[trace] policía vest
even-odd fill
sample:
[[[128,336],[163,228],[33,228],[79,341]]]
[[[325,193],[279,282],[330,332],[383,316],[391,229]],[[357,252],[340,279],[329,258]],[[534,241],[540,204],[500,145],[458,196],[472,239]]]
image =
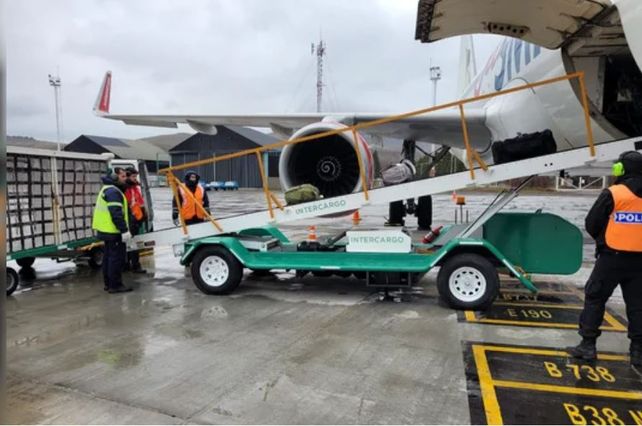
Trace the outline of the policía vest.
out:
[[[605,235],[606,243],[611,249],[615,250],[631,252],[642,252],[642,198],[635,195],[627,186],[621,185],[614,185],[609,188],[614,200],[614,209],[609,219]]]
[[[202,186],[198,184],[194,193],[190,192],[188,195],[182,187],[179,187],[180,193],[182,199],[182,203],[180,212],[183,219],[187,220],[192,219],[196,217],[200,219],[206,218],[203,210],[196,207],[196,203],[200,203],[198,204],[203,207],[204,190]]]
[[[113,222],[109,209],[110,206],[115,206],[122,209],[124,220],[129,228],[128,207],[127,200],[122,191],[113,185],[104,185],[99,192],[94,209],[92,221],[92,229],[103,233],[112,234],[120,234],[121,232]],[[104,198],[104,192],[109,188],[113,188],[122,194],[122,203],[114,202],[107,202]]]

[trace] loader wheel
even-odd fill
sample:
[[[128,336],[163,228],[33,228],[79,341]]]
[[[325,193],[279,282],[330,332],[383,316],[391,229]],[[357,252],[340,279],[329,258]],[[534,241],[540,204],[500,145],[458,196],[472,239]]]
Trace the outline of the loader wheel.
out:
[[[35,257],[25,257],[23,258],[17,259],[16,262],[20,267],[25,268],[31,267],[34,263],[35,261]]]
[[[480,255],[469,253],[463,253],[455,256],[446,261],[439,271],[437,282],[440,296],[450,306],[455,309],[485,310],[493,303],[499,291],[499,278],[496,270],[490,261]]]
[[[315,271],[311,271],[312,275],[316,277],[330,277],[333,273],[333,271],[329,270],[313,270]]]
[[[17,272],[11,267],[7,267],[6,270],[7,274],[6,281],[6,296],[10,296],[17,288],[19,283],[19,276]]]
[[[239,285],[243,275],[243,266],[226,248],[219,246],[206,246],[198,251],[195,256],[191,265],[191,273],[195,284],[199,290],[206,294],[215,295],[229,294]]]
[[[104,251],[103,247],[95,247],[89,251],[88,265],[94,270],[98,270],[102,268],[104,255]]]
[[[417,221],[419,230],[430,230],[432,225],[432,218],[433,214],[432,203],[432,196],[421,196],[418,200],[418,205],[416,211]]]

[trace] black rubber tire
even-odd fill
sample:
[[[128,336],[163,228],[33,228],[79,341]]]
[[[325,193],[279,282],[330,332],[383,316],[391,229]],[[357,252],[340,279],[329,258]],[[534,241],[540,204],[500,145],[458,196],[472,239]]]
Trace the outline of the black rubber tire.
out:
[[[432,203],[432,196],[419,196],[416,212],[418,227],[419,230],[430,230],[432,225],[433,208]]]
[[[368,274],[364,271],[357,271],[353,272],[354,277],[360,280],[365,280],[367,275]]]
[[[403,226],[404,224],[405,208],[403,201],[397,201],[389,204],[389,214],[388,223],[390,226],[394,226],[398,225]]]
[[[334,274],[339,277],[344,278],[349,278],[352,274],[352,272],[350,271],[335,271]]]
[[[104,247],[95,247],[90,250],[88,260],[88,264],[90,268],[94,270],[98,270],[102,269],[104,253]]]
[[[243,274],[243,265],[225,248],[221,246],[205,246],[196,253],[191,264],[191,274],[196,287],[204,293],[210,295],[222,295],[231,293],[240,284]],[[203,279],[200,274],[200,268],[202,263],[209,257],[218,257],[227,265],[228,271],[227,277],[223,284],[216,286],[208,285]]]
[[[6,267],[6,296],[10,296],[17,288],[19,284],[19,277],[18,273],[14,269],[10,267]]]
[[[26,268],[30,267],[34,264],[35,260],[35,257],[25,257],[23,258],[17,259],[16,262],[20,267]]]
[[[500,282],[497,270],[489,260],[480,255],[471,253],[463,253],[455,255],[444,263],[439,272],[437,280],[439,294],[444,301],[451,307],[455,309],[478,310],[484,310],[489,308],[499,293]],[[459,298],[450,290],[449,281],[452,274],[462,267],[472,268],[482,275],[486,282],[486,286],[482,293],[474,300],[465,301]]]
[[[311,271],[312,275],[316,277],[330,277],[333,273],[333,271],[325,270],[313,270],[315,271]]]

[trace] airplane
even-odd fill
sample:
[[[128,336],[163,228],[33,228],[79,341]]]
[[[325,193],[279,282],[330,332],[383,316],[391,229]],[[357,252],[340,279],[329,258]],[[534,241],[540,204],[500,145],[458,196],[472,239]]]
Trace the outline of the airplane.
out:
[[[463,92],[462,98],[494,92],[583,70],[589,99],[590,119],[595,143],[642,135],[642,1],[635,0],[419,0],[415,38],[422,42],[434,42],[444,38],[476,33],[500,34],[506,36],[486,64]],[[511,146],[504,153],[520,151],[524,135],[533,135],[529,141],[544,144],[544,135],[551,135],[557,151],[586,146],[586,132],[580,91],[576,80],[569,80],[465,105],[466,122],[472,146],[489,165],[495,163],[501,150],[492,148]],[[271,128],[276,135],[292,139],[395,115],[390,113],[310,113],[223,115],[135,115],[110,113],[111,73],[107,71],[94,108],[99,117],[122,121],[126,124],[174,128],[185,123],[198,132],[214,134],[218,125],[230,125]],[[327,197],[361,191],[355,147],[359,149],[364,159],[368,182],[374,178],[372,152],[364,137],[347,132],[309,143],[283,147],[279,163],[280,180],[284,190],[302,183],[311,183],[323,188],[321,193]],[[466,160],[459,110],[454,108],[411,117],[367,129],[368,136],[379,138],[395,138],[410,142],[430,142],[451,148],[462,160]]]

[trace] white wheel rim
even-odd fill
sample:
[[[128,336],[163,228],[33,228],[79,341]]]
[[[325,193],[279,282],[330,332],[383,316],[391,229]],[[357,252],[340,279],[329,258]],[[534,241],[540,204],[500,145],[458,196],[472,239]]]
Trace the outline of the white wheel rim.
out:
[[[452,295],[456,297],[459,300],[465,302],[473,302],[479,300],[485,293],[487,285],[485,277],[478,269],[471,267],[461,267],[452,272],[449,278],[449,289]]]
[[[226,282],[229,276],[229,267],[225,260],[218,256],[215,255],[209,256],[202,261],[199,270],[200,276],[202,280],[207,286],[214,287],[220,287]]]

